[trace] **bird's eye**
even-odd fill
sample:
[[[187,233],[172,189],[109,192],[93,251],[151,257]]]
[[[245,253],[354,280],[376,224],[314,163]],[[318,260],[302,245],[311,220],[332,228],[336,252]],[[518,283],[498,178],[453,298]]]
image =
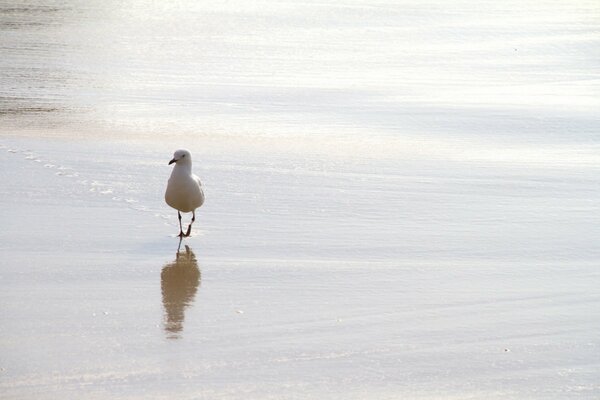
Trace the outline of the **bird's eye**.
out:
[[[182,158],[185,157],[185,153],[184,155],[183,153]]]

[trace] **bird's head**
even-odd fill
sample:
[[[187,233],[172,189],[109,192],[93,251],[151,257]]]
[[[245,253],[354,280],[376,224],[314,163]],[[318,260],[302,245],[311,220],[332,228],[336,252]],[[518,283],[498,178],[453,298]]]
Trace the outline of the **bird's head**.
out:
[[[172,159],[170,160],[169,165],[175,163],[181,164],[185,163],[187,164],[191,164],[191,155],[189,151],[185,149],[181,149],[176,151],[175,151]]]

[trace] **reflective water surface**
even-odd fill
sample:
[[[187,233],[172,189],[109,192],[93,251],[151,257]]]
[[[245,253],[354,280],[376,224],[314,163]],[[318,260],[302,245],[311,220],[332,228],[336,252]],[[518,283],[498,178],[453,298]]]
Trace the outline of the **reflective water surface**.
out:
[[[597,66],[597,1],[579,1],[574,4],[559,1],[490,3],[483,9],[469,1],[415,3],[407,0],[396,3],[350,1],[336,4],[284,1],[213,3],[182,0],[162,3],[142,1],[118,2],[0,0],[0,114],[4,128],[23,129],[55,135],[179,138],[209,142],[218,138],[242,138],[253,146],[260,137],[294,137],[296,141],[286,144],[296,150],[352,150],[366,146],[372,156],[448,158],[468,160],[561,162],[568,163],[598,161],[596,136],[598,97]]]
[[[162,301],[165,312],[164,328],[168,338],[179,338],[183,330],[186,308],[192,306],[198,289],[200,285],[201,274],[196,259],[195,255],[188,245],[185,245],[185,252],[178,252],[175,260],[163,267],[161,274],[161,281]]]

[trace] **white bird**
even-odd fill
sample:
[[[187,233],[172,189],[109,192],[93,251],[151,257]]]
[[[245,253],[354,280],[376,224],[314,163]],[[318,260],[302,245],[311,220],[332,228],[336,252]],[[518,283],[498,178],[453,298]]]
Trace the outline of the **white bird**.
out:
[[[169,165],[176,163],[169,178],[165,194],[165,200],[167,204],[178,211],[178,216],[180,228],[179,238],[190,236],[192,224],[195,220],[195,210],[204,204],[205,197],[202,188],[202,184],[199,178],[192,173],[192,160],[190,152],[184,149],[176,150],[171,161],[170,159]],[[181,212],[192,212],[192,218],[185,234],[183,232],[181,222]]]

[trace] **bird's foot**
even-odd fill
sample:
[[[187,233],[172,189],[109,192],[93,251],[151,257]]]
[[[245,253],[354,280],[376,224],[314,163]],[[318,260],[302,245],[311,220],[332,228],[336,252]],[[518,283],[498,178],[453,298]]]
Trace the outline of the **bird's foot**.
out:
[[[186,234],[185,233],[184,237],[189,237],[191,233],[191,223],[188,227]]]

